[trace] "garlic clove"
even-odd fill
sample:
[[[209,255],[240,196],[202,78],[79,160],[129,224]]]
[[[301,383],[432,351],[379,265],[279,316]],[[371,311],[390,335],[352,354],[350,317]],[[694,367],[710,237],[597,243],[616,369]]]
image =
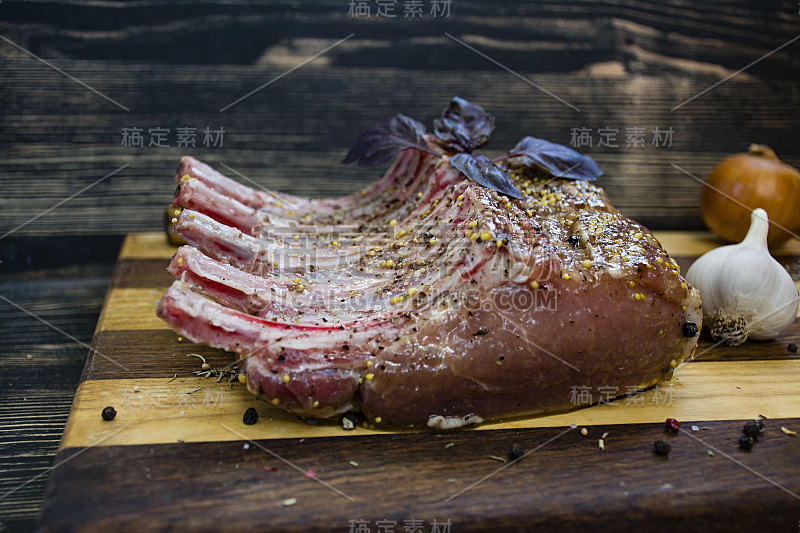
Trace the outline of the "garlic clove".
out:
[[[759,208],[752,210],[751,217],[751,223],[747,233],[740,245],[753,248],[759,250],[768,250],[767,242],[767,238],[769,226],[769,221],[767,212],[764,209]]]
[[[719,247],[701,256],[690,268],[686,274],[686,280],[699,290],[703,305],[704,321],[715,339],[721,339],[731,346],[740,344],[749,338],[757,340],[771,339],[780,334],[794,322],[798,307],[798,291],[790,275],[769,253],[767,242],[769,223],[766,211],[756,208],[751,215],[751,226],[744,240],[738,244]]]

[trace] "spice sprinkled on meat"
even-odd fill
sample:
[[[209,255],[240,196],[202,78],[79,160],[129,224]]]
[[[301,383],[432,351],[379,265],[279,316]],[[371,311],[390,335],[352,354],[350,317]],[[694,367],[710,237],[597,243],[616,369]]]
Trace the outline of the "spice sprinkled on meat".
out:
[[[647,387],[665,378],[694,351],[702,318],[698,293],[682,279],[679,267],[646,228],[620,214],[602,190],[585,179],[555,178],[530,162],[532,141],[497,163],[454,149],[438,135],[422,133],[401,146],[383,177],[362,192],[340,198],[310,199],[250,189],[189,156],[182,159],[170,230],[187,243],[176,252],[168,271],[177,279],[158,304],[158,315],[185,338],[237,353],[250,391],[273,404],[306,417],[323,418],[361,411],[371,422],[401,426],[412,424],[449,429],[502,417],[571,408],[575,388],[605,386],[624,392]],[[492,178],[495,166],[502,175],[486,185],[463,171],[465,153]]]

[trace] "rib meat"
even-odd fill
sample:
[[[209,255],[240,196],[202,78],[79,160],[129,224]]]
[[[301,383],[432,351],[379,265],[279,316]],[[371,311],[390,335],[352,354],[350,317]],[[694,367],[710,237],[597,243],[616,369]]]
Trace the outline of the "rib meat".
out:
[[[374,422],[399,426],[424,425],[440,429],[509,416],[573,408],[577,390],[608,391],[621,395],[653,385],[694,352],[702,315],[697,291],[685,283],[676,264],[647,229],[616,211],[602,190],[589,182],[539,178],[507,162],[524,199],[511,199],[466,179],[447,159],[413,148],[402,151],[382,178],[363,191],[346,197],[314,200],[248,188],[190,157],[181,159],[171,230],[188,243],[177,251],[168,270],[177,279],[158,304],[158,315],[186,338],[237,353],[251,393],[302,416],[320,418],[357,410]]]

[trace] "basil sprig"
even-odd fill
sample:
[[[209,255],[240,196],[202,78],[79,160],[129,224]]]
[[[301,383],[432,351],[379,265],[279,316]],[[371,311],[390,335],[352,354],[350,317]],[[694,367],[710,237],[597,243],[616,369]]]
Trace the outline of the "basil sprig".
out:
[[[511,158],[516,158],[527,166],[539,168],[554,178],[561,178],[592,181],[604,173],[594,160],[567,147],[543,139],[525,137],[505,155],[493,160],[472,152],[486,145],[494,128],[494,119],[481,107],[455,96],[440,117],[434,121],[434,134],[439,145],[450,154],[451,164],[469,179],[513,198],[522,199],[522,194],[513,184],[511,177],[498,163]],[[356,161],[360,167],[369,167],[386,162],[398,153],[409,148],[416,148],[436,155],[425,139],[425,126],[412,118],[400,114],[364,132],[353,144],[343,162],[347,164]]]

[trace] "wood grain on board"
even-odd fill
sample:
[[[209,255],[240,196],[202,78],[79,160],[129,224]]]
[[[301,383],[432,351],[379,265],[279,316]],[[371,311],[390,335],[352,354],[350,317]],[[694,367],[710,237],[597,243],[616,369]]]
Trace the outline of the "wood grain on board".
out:
[[[771,508],[766,524],[795,524],[799,488],[800,440],[781,432],[781,425],[800,430],[800,396],[796,392],[800,355],[787,351],[788,342],[800,342],[800,321],[778,339],[730,348],[703,337],[695,358],[677,368],[672,379],[631,397],[590,391],[591,401],[575,400],[576,410],[544,416],[497,421],[473,431],[439,434],[426,431],[389,431],[361,425],[347,432],[337,421],[304,421],[252,396],[239,382],[194,376],[204,358],[213,369],[233,363],[232,354],[182,340],[155,317],[155,303],[172,280],[163,272],[174,249],[161,233],[133,234],[125,240],[56,460],[41,521],[42,530],[171,529],[206,527],[231,531],[251,527],[293,531],[346,530],[357,520],[397,522],[398,531],[405,520],[422,519],[430,530],[434,519],[465,531],[500,531],[544,525],[567,530],[589,524],[602,531],[655,519],[655,530],[673,530],[677,523],[691,531],[722,523],[734,529],[756,523],[759,509]],[[672,232],[657,235],[674,255],[688,260],[715,245],[707,234]],[[743,421],[759,416],[766,417],[767,431],[749,454],[737,446]],[[653,453],[653,441],[667,437],[674,450],[667,459]],[[800,261],[800,246],[793,242],[776,255],[787,262]],[[678,435],[665,435],[662,422],[671,416],[684,422]],[[506,458],[514,443],[533,453],[511,465]],[[251,406],[261,415],[256,425],[243,425],[242,413]],[[101,420],[101,410],[111,404],[118,413],[112,422]],[[674,512],[682,516],[675,523],[666,520]],[[622,522],[607,520],[620,512]]]
[[[241,530],[348,533],[361,522],[375,533],[381,523],[397,532],[414,531],[408,525],[418,525],[427,533],[450,523],[449,531],[636,531],[781,531],[796,528],[799,482],[797,439],[784,435],[776,427],[799,423],[797,418],[768,420],[768,430],[749,454],[736,448],[743,421],[699,422],[703,429],[666,436],[662,423],[592,426],[584,438],[578,428],[511,429],[438,435],[419,433],[368,435],[356,438],[290,438],[262,441],[203,442],[162,445],[103,446],[64,449],[57,459],[63,462],[53,473],[41,525],[43,531]],[[516,444],[530,454],[514,464],[500,462]],[[652,452],[655,439],[667,439],[673,448],[668,458]],[[597,445],[604,434],[604,451]],[[111,433],[110,427],[98,439]]]
[[[83,265],[80,269],[68,268],[51,270],[0,282],[0,295],[69,334],[70,338],[5,302],[0,303],[0,336],[4,343],[0,366],[0,470],[0,531],[9,524],[30,522],[28,527],[20,526],[23,531],[32,527],[31,517],[35,517],[40,510],[48,475],[58,448],[92,339],[92,332],[96,324],[112,272],[112,265]]]
[[[350,16],[347,0],[345,1],[193,4],[184,2],[108,4],[85,1],[71,4],[7,2],[1,5],[0,34],[105,95],[108,100],[58,73],[7,42],[1,42],[3,104],[0,127],[4,156],[0,165],[6,192],[0,200],[0,223],[10,228],[88,185],[99,182],[68,205],[18,230],[20,236],[124,234],[158,228],[164,201],[175,187],[171,180],[178,158],[186,153],[267,187],[305,195],[326,196],[350,192],[375,179],[378,173],[339,164],[351,143],[366,129],[400,112],[414,117],[429,126],[455,94],[480,104],[496,117],[496,127],[487,154],[504,153],[525,135],[547,138],[591,154],[606,172],[600,183],[624,213],[655,229],[702,229],[697,199],[703,177],[724,157],[757,142],[771,145],[789,164],[800,165],[795,133],[800,127],[800,90],[793,75],[800,65],[797,4],[790,1],[729,3],[545,1],[483,2],[468,0],[452,1],[449,17],[433,17],[427,0],[423,17],[403,17],[401,1],[396,17],[360,17]],[[126,144],[124,129],[142,128],[143,147]],[[195,145],[178,143],[179,127],[196,129]],[[587,128],[592,144],[573,142],[574,131]],[[655,130],[672,131],[668,146],[654,141]],[[221,142],[205,141],[205,129],[224,132]],[[163,144],[149,131],[159,128],[170,130]],[[514,72],[518,77],[476,53],[474,49]],[[602,138],[601,128],[614,134]]]

